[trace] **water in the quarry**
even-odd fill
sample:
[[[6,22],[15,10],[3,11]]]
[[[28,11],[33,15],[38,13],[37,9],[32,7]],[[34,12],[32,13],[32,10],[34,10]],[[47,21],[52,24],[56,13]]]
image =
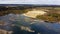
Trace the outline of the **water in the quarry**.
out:
[[[0,21],[5,23],[2,27],[0,24],[0,29],[6,30],[9,31],[13,31],[13,33],[11,34],[60,34],[60,24],[56,23],[49,23],[42,21],[44,20],[39,20],[31,18],[22,14],[7,14],[9,15],[0,16]]]

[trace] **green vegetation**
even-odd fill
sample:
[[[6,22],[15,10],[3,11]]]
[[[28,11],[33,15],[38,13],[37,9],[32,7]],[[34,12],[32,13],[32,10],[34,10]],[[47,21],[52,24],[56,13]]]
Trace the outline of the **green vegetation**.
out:
[[[50,11],[47,11],[47,14],[43,15],[37,15],[36,17],[37,19],[41,19],[45,21],[52,22],[60,22],[60,7],[55,7],[49,8],[48,6],[48,9],[45,7],[45,8]]]
[[[50,14],[44,15],[37,15],[37,17],[35,18],[40,19],[51,22],[59,22],[60,20],[60,14],[54,13]]]
[[[28,12],[24,7],[5,7],[1,6],[3,7],[0,6],[0,16],[2,16],[6,15],[10,13],[16,14],[20,14]]]
[[[0,12],[0,16],[1,16],[11,13],[16,14],[20,14],[28,12],[29,11],[23,10],[8,10],[6,11],[2,11]]]
[[[42,9],[43,10],[50,10],[45,12],[47,12],[47,14],[43,15],[37,15],[36,17],[37,19],[41,19],[46,21],[55,22],[59,22],[60,20],[60,7],[31,7],[27,6],[29,7],[25,6],[27,7],[23,6],[11,7],[6,7],[0,6],[0,16],[2,16],[6,15],[10,13],[17,14],[22,14],[28,12],[28,10],[37,9],[38,10]]]

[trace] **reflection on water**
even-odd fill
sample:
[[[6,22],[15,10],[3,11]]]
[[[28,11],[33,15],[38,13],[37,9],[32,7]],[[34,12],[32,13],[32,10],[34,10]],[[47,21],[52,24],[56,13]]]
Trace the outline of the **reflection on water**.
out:
[[[22,14],[7,14],[9,15],[0,16],[0,29],[6,30],[9,31],[13,31],[13,33],[11,34],[60,34],[60,24],[56,23],[48,23],[44,22],[41,20],[33,19],[29,17]],[[5,24],[2,24],[3,23]]]

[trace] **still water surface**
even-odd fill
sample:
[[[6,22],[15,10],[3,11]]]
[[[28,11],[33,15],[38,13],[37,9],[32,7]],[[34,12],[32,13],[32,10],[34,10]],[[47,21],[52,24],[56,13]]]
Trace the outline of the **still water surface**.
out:
[[[0,17],[0,21],[2,21],[6,24],[3,26],[0,25],[0,29],[3,29],[9,31],[13,31],[13,33],[11,34],[60,34],[60,24],[56,23],[47,23],[42,21],[44,20],[41,20],[33,19],[29,17],[22,14],[7,14],[9,15],[1,16]]]

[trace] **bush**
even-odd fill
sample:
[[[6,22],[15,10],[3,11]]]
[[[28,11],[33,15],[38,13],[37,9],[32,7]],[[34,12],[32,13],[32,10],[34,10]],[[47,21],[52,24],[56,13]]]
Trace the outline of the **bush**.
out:
[[[36,18],[39,19],[40,19],[52,22],[59,22],[60,20],[60,14],[54,13],[50,14],[44,15],[37,15]]]

